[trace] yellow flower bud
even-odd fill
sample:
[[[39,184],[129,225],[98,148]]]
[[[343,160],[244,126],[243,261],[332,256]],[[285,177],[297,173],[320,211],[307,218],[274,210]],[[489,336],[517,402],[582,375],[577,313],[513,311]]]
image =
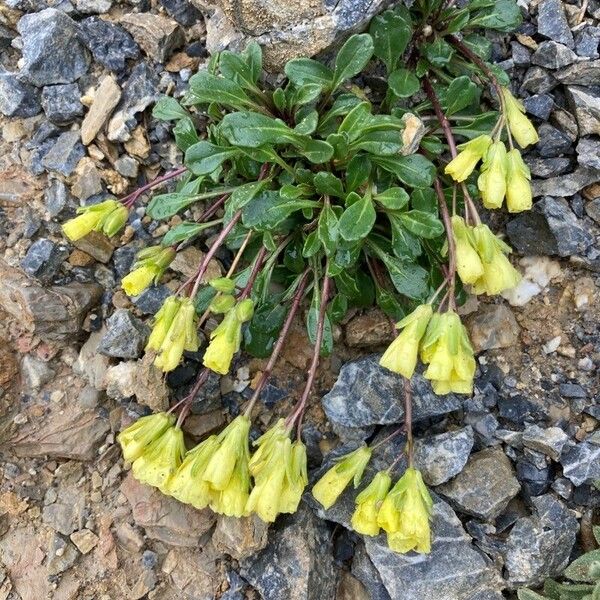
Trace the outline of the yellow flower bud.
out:
[[[371,482],[357,497],[355,501],[356,507],[351,520],[353,529],[358,533],[371,536],[377,536],[380,530],[380,526],[377,519],[380,507],[386,496],[391,485],[391,477],[387,471],[380,471],[375,476]]]
[[[249,321],[252,317],[254,313],[254,302],[250,299],[244,299],[237,304],[236,309],[236,315],[239,320],[243,323]]]
[[[127,222],[129,214],[129,210],[124,206],[120,204],[106,217],[102,223],[102,231],[106,236],[111,237],[117,234],[124,226]]]
[[[485,154],[493,139],[488,135],[481,135],[457,147],[462,151],[445,167],[445,173],[451,176],[455,181],[460,182],[466,180],[473,171],[478,163]]]
[[[387,532],[388,546],[396,552],[404,553],[414,550],[421,553],[430,553],[431,538],[429,521],[433,504],[429,493],[418,470],[409,467],[387,495],[381,507],[378,518],[379,526]]]
[[[181,464],[186,451],[182,430],[178,427],[170,427],[157,439],[144,449],[141,455],[133,462],[132,472],[137,481],[162,489],[179,468]]]
[[[93,230],[102,230],[109,216],[116,211],[121,215],[123,208],[127,213],[127,209],[114,199],[110,199],[97,204],[77,208],[78,216],[65,222],[62,227],[63,232],[68,239],[72,241],[76,241],[87,235]],[[127,214],[125,220],[127,220]]]
[[[353,479],[355,489],[359,484],[363,473],[370,459],[373,450],[366,446],[362,446],[356,450],[340,458],[337,463],[322,476],[313,488],[312,493],[315,499],[326,509],[331,507]]]
[[[481,173],[478,179],[478,185],[484,206],[489,209],[501,208],[506,193],[507,183],[507,154],[505,146],[503,142],[499,141],[492,143],[486,154],[481,167]]]
[[[531,144],[537,143],[539,139],[536,129],[531,122],[525,115],[525,109],[522,103],[512,95],[509,89],[502,87],[502,93],[506,110],[505,115],[509,128],[514,138],[520,146],[524,148]]]
[[[131,425],[122,431],[117,437],[117,439],[121,446],[124,459],[129,462],[132,462],[141,456],[146,447],[162,435],[175,421],[175,415],[164,412],[153,414],[139,418]]]
[[[218,447],[217,436],[213,435],[187,453],[180,467],[163,488],[164,493],[172,496],[181,502],[189,504],[199,509],[205,508],[213,499],[213,492],[208,483],[201,479],[206,469],[209,460]]]
[[[235,289],[235,283],[232,279],[225,277],[219,277],[209,281],[209,285],[219,292],[226,294],[232,294]]]
[[[147,350],[159,351],[165,339],[173,321],[180,307],[180,299],[175,296],[169,296],[163,303],[161,307],[154,317],[153,322],[153,328],[145,348]]]
[[[211,334],[211,340],[208,347],[205,352],[203,359],[204,366],[219,374],[227,374],[229,370],[234,354],[239,350],[242,338],[241,331],[242,324],[238,317],[235,307],[226,313],[222,321]]]
[[[136,296],[140,294],[153,283],[157,283],[162,276],[164,271],[174,259],[176,254],[173,248],[164,248],[160,246],[153,246],[142,250],[137,255],[132,271],[122,279],[121,286],[128,296]]]
[[[280,496],[279,509],[279,513],[295,513],[297,509],[305,488],[308,482],[307,467],[307,457],[305,445],[301,441],[297,441],[292,444],[291,456],[286,473],[283,489]]]
[[[403,330],[390,345],[381,358],[379,364],[393,372],[398,373],[409,379],[412,377],[416,366],[419,346],[420,341],[424,334],[433,312],[430,304],[423,304],[418,307],[411,313],[397,324],[396,328]]]
[[[513,213],[520,212],[531,209],[532,205],[532,191],[530,182],[531,176],[529,169],[522,159],[520,152],[516,148],[508,152],[507,187],[507,205],[509,212]]]
[[[231,295],[220,294],[216,296],[213,300],[210,305],[210,309],[212,313],[219,314],[226,313],[232,309],[235,305],[235,298]]]
[[[481,261],[474,246],[475,242],[470,227],[467,226],[462,218],[455,215],[451,219],[456,251],[456,265],[457,271],[462,282],[466,284],[472,284],[482,276],[484,271]]]

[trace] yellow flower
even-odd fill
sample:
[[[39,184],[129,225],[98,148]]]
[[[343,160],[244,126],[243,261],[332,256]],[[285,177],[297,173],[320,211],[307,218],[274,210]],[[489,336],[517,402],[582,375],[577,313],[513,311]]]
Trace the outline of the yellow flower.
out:
[[[513,213],[520,212],[531,209],[532,205],[532,193],[530,181],[531,177],[530,170],[522,159],[520,152],[516,148],[508,152],[507,187],[507,205],[509,212]]]
[[[243,323],[251,318],[253,313],[253,302],[248,299],[240,302],[226,313],[222,321],[211,334],[211,340],[203,358],[203,365],[215,372],[223,375],[228,373],[234,354],[239,350],[241,342],[242,336],[241,328]]]
[[[162,341],[155,359],[154,364],[165,372],[173,371],[178,365],[185,350],[193,352],[197,351],[199,346],[198,337],[196,326],[196,313],[195,308],[190,298],[183,298],[179,300],[179,306]],[[162,335],[163,327],[161,326],[160,333],[157,333],[157,338]]]
[[[132,462],[141,456],[147,446],[163,434],[175,421],[175,415],[164,412],[148,415],[138,419],[131,425],[122,431],[117,437],[117,439],[121,446],[124,459],[129,462]]]
[[[172,496],[181,502],[189,504],[199,509],[205,508],[213,500],[213,493],[208,483],[202,480],[208,461],[216,449],[217,445],[217,435],[212,435],[187,453],[180,467],[163,489],[164,493]]]
[[[92,205],[80,207],[77,210],[78,216],[65,222],[62,227],[63,232],[68,239],[72,241],[76,241],[90,233],[93,230],[99,231],[103,230],[107,235],[111,236],[118,232],[127,220],[128,215],[128,211],[124,206],[114,199],[110,199],[100,203]],[[115,231],[115,227],[120,223],[119,227]]]
[[[476,246],[484,268],[484,274],[473,285],[473,292],[477,294],[485,293],[489,295],[494,295],[516,286],[522,278],[505,255],[511,252],[511,248],[497,237],[486,225],[482,224],[473,228],[473,232],[476,242]]]
[[[213,490],[213,500],[210,505],[211,509],[215,512],[229,516],[238,517],[247,516],[246,506],[249,498],[250,482],[250,475],[248,469],[247,462],[238,461],[225,488],[221,490]]]
[[[505,115],[508,123],[509,128],[514,138],[520,146],[524,148],[531,144],[537,143],[539,139],[536,129],[531,122],[525,115],[525,109],[522,103],[514,97],[508,89],[503,87],[502,92],[506,111]]]
[[[286,473],[283,489],[280,496],[279,509],[279,513],[295,513],[297,509],[305,488],[308,482],[307,467],[307,461],[306,446],[298,440],[292,444],[291,456]]]
[[[223,294],[222,293],[215,296],[215,297],[211,302],[209,307],[211,311],[216,314],[223,314],[229,312],[235,305],[235,297],[231,295]]]
[[[141,482],[161,489],[166,486],[181,464],[186,451],[182,430],[178,427],[170,427],[157,439],[149,445],[133,463],[132,470],[134,477]]]
[[[481,167],[481,173],[478,179],[478,187],[480,191],[484,206],[489,209],[501,208],[506,193],[507,185],[507,152],[503,142],[499,141],[491,144],[486,154]]]
[[[165,339],[173,321],[180,307],[180,299],[175,296],[169,296],[163,303],[161,307],[154,317],[152,330],[145,348],[146,351],[150,350],[159,351]]]
[[[355,499],[356,508],[352,516],[351,522],[354,530],[358,533],[371,536],[378,536],[380,529],[378,522],[378,514],[382,503],[386,496],[391,485],[391,477],[387,471],[380,471],[375,476],[371,482]]]
[[[445,173],[451,176],[455,181],[460,182],[466,180],[473,171],[478,162],[486,153],[488,148],[492,142],[492,138],[488,135],[481,135],[457,147],[462,151],[445,167]]]
[[[429,553],[431,548],[431,538],[429,521],[433,504],[429,493],[418,470],[409,467],[387,495],[381,507],[378,518],[379,526],[387,532],[388,546],[396,552],[404,553],[414,550],[420,553]]]
[[[143,249],[137,256],[131,272],[122,279],[121,286],[128,296],[136,296],[142,293],[152,282],[157,283],[166,269],[175,257],[176,254],[174,248],[162,248],[160,245]]]
[[[432,314],[432,308],[430,304],[423,304],[418,307],[396,325],[397,329],[404,329],[389,346],[381,358],[379,364],[393,372],[398,373],[409,379],[413,376],[417,361],[419,343],[425,332],[427,325]]]
[[[456,251],[456,265],[457,271],[462,282],[466,284],[473,284],[483,275],[484,269],[480,259],[474,246],[475,242],[471,228],[466,225],[462,217],[455,215],[451,219]]]
[[[362,446],[356,450],[340,458],[335,465],[326,472],[313,487],[312,493],[315,499],[320,502],[325,509],[329,508],[333,505],[352,479],[353,480],[355,489],[359,484],[363,473],[370,459],[373,450],[366,446]]]
[[[219,277],[209,281],[209,285],[219,292],[226,294],[232,294],[235,289],[235,282],[231,279],[227,277]]]

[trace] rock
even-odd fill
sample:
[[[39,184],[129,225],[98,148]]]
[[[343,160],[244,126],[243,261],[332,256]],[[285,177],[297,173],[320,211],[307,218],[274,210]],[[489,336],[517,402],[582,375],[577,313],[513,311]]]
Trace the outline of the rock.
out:
[[[336,600],[373,600],[366,587],[355,577],[346,571],[341,571],[340,580],[335,597]]]
[[[121,97],[121,89],[113,77],[107,76],[101,82],[95,93],[93,102],[81,125],[81,140],[84,145],[88,145],[92,142],[107,120],[118,103]]]
[[[574,40],[564,10],[561,0],[542,0],[538,7],[538,18],[537,25],[539,34],[545,37],[565,45],[569,48],[574,48]]]
[[[174,586],[179,592],[173,597],[179,600],[213,600],[216,596],[219,581],[216,576],[215,565],[217,558],[214,551],[210,545],[205,545],[200,549],[175,548],[168,551],[160,570],[172,581]]]
[[[28,390],[33,391],[37,391],[53,378],[55,373],[53,369],[44,361],[31,355],[24,355],[21,367],[21,371],[24,382]]]
[[[555,72],[555,77],[562,83],[566,85],[595,86],[600,78],[600,60],[584,61],[573,64],[565,68]]]
[[[66,84],[47,86],[43,88],[41,100],[42,107],[48,119],[52,122],[61,125],[68,124],[83,114],[83,106],[79,100],[80,96],[79,88],[77,84],[74,83],[70,84]]]
[[[107,236],[100,232],[92,231],[83,237],[72,242],[73,246],[91,256],[97,261],[106,264],[110,261],[114,248],[111,241]]]
[[[549,466],[546,462],[545,458],[542,454],[526,449],[526,455],[517,459],[516,469],[518,479],[522,486],[525,494],[530,497],[538,496],[548,491],[552,481]]]
[[[179,502],[173,498],[166,496],[156,489],[140,483],[129,473],[122,483],[120,489],[127,499],[131,507],[135,523],[146,530],[147,537],[160,540],[169,545],[196,548],[200,537],[212,528],[217,516],[208,508],[199,510]]]
[[[393,340],[392,329],[392,325],[390,321],[383,311],[377,310],[370,310],[351,319],[345,327],[345,339],[347,344],[351,347],[367,347],[380,346]]]
[[[82,529],[71,534],[70,538],[71,540],[82,554],[88,554],[97,544],[99,539],[98,536],[88,529]]]
[[[577,60],[577,56],[574,51],[562,44],[552,41],[545,41],[540,44],[531,58],[531,62],[536,65],[553,70],[568,66]]]
[[[554,104],[554,100],[552,96],[548,94],[536,94],[523,100],[523,103],[527,112],[528,113],[544,121],[548,120]]]
[[[585,390],[580,384],[568,383],[562,383],[559,385],[559,389],[561,396],[567,398],[584,399],[588,396]]]
[[[379,573],[368,556],[363,541],[356,544],[351,566],[351,572],[365,587],[370,595],[370,600],[391,600],[390,596],[379,575]]]
[[[494,594],[499,592],[503,582],[489,559],[472,545],[471,539],[465,532],[461,523],[452,509],[444,502],[436,498],[432,518],[432,549],[429,555],[416,555],[412,553],[404,555],[396,553],[388,548],[384,535],[365,538],[366,552],[379,574],[392,600],[410,600],[425,598],[429,600],[472,600],[482,593]],[[502,598],[499,595],[492,598]]]
[[[137,161],[130,156],[124,155],[115,161],[114,165],[119,174],[129,178],[135,179],[138,174],[139,165]]]
[[[372,355],[344,364],[333,388],[322,400],[323,407],[334,428],[338,426],[346,428],[360,428],[378,424],[388,424],[402,422],[404,415],[403,399],[404,393],[404,382],[402,377],[378,366],[379,355]],[[450,394],[439,397],[434,395],[428,382],[419,374],[415,374],[412,379],[413,409],[413,420],[417,421],[439,415],[446,414],[462,407],[462,402],[457,396]]]
[[[102,390],[106,387],[102,384],[109,365],[109,359],[98,352],[98,346],[104,334],[105,330],[104,328],[99,331],[93,332],[91,334],[81,348],[77,359],[73,366],[74,372],[83,377],[95,390]]]
[[[136,59],[139,55],[139,48],[129,33],[117,24],[95,17],[90,17],[80,22],[81,38],[83,42],[91,52],[95,60],[113,72],[119,72],[123,70],[127,59]]]
[[[8,117],[31,117],[37,115],[41,110],[41,106],[38,93],[34,87],[26,83],[21,82],[15,74],[0,71],[0,113]]]
[[[528,156],[525,161],[530,169],[532,176],[545,178],[551,176],[561,175],[571,169],[571,159],[567,158],[553,157],[555,158],[537,158]]]
[[[48,575],[58,575],[73,566],[79,556],[79,553],[74,546],[59,535],[55,534],[52,539],[48,551],[48,559],[46,565]]]
[[[98,346],[98,352],[109,357],[130,359],[139,358],[142,354],[146,339],[149,334],[149,330],[147,326],[134,316],[126,309],[117,309],[106,322],[107,329]]]
[[[558,84],[556,78],[548,71],[538,66],[532,66],[525,73],[521,86],[521,90],[528,91],[535,94],[544,94],[555,88]]]
[[[155,588],[157,582],[157,578],[155,574],[152,570],[144,570],[141,574],[132,588],[130,598],[133,600],[140,600],[145,597]]]
[[[518,494],[520,487],[512,468],[511,463],[500,447],[483,450],[471,456],[465,468],[451,481],[438,487],[437,491],[449,499],[460,511],[488,521],[493,519],[501,513],[512,498]]]
[[[571,150],[572,141],[570,137],[548,123],[543,123],[538,129],[540,140],[536,146],[537,151],[541,157],[555,157]]]
[[[92,159],[88,157],[84,157],[78,164],[73,179],[73,183],[71,187],[72,194],[81,201],[85,201],[91,197],[102,192],[102,182],[100,174]]]
[[[587,186],[597,181],[598,177],[598,170],[583,167],[579,167],[572,173],[558,177],[552,177],[545,180],[533,180],[532,185],[533,197],[553,195],[560,196],[571,196],[577,193]]]
[[[590,168],[597,169],[600,173],[600,140],[592,138],[584,138],[579,140],[576,149],[579,164]]]
[[[587,58],[595,59],[600,57],[598,50],[600,42],[600,27],[586,26],[576,32],[575,37],[575,51],[579,56]]]
[[[86,151],[80,140],[80,132],[76,130],[71,131],[66,131],[61,134],[42,160],[42,164],[47,170],[59,173],[65,176],[70,175],[75,169],[79,160],[85,156]]]
[[[564,431],[557,427],[551,427],[543,429],[537,425],[529,425],[523,433],[522,441],[525,446],[543,453],[555,461],[559,460],[562,451],[568,440],[568,436]]]
[[[18,22],[17,28],[22,37],[23,43],[22,51],[24,64],[21,71],[31,83],[39,87],[53,84],[72,83],[87,72],[89,64],[89,56],[79,38],[77,25],[67,14],[51,7],[36,13],[24,15]]]
[[[580,136],[600,134],[600,94],[592,89],[579,86],[567,86],[566,89],[567,98],[573,111],[577,121]]]
[[[159,85],[157,74],[145,62],[140,62],[133,68],[129,77],[123,88],[123,93],[116,112],[109,122],[107,135],[110,141],[127,141],[131,136],[131,131],[136,127],[135,116],[144,110],[152,103],[156,101],[159,95],[158,89]]]
[[[66,185],[59,179],[50,179],[45,191],[44,196],[46,209],[50,217],[57,217],[69,205],[71,198]]]
[[[161,5],[163,6],[169,15],[182,25],[186,27],[191,27],[197,22],[202,20],[202,14],[192,3],[187,0],[159,0]]]
[[[504,304],[488,304],[482,306],[475,314],[468,319],[467,324],[470,336],[475,352],[479,352],[492,349],[513,347],[518,343],[520,328],[510,308]]]
[[[272,528],[268,544],[263,550],[240,562],[240,573],[260,594],[264,600],[315,600],[319,598],[333,598],[336,585],[330,535],[320,522],[307,507],[301,504],[298,511],[292,515],[281,515]]]
[[[8,265],[0,258],[0,306],[17,320],[21,328],[35,334],[43,340],[58,343],[65,342],[71,344],[81,332],[81,325],[89,310],[98,302],[103,290],[98,284],[74,283],[58,287],[44,288],[21,271]]]
[[[422,473],[425,482],[429,485],[436,486],[444,483],[462,471],[468,459],[474,443],[473,429],[469,425],[459,430],[415,440],[415,463]]]
[[[173,50],[183,45],[185,38],[183,31],[177,23],[166,17],[149,13],[130,13],[123,16],[119,22],[126,28],[145,53],[152,59],[160,63],[164,63],[168,57],[172,54]]]
[[[50,283],[59,270],[63,262],[69,254],[68,248],[64,245],[55,243],[45,238],[38,238],[29,248],[26,255],[21,262],[21,266],[26,273],[38,279],[43,283]]]
[[[160,285],[156,286],[152,286],[148,288],[138,296],[131,299],[133,303],[142,314],[149,315],[154,315],[160,309],[166,298],[172,295],[172,291],[165,285]]]
[[[87,513],[85,498],[81,490],[76,487],[59,485],[55,488],[50,489],[56,493],[57,497],[55,501],[51,504],[45,505],[42,510],[42,521],[57,532],[67,536],[72,534],[76,530],[81,528],[85,522]]]
[[[76,0],[76,6],[79,13],[86,14],[100,14],[107,13],[110,9],[112,5],[112,0]]]
[[[517,520],[510,533],[506,542],[505,565],[509,583],[514,586],[527,586],[538,587],[546,578],[560,575],[568,563],[578,529],[578,524],[574,515],[552,494],[531,498],[535,512],[531,517],[523,517]]]
[[[213,544],[216,550],[220,553],[228,554],[236,560],[241,560],[249,557],[266,547],[269,525],[254,514],[248,517],[238,518],[220,515],[217,520],[217,524],[212,537]]]
[[[577,486],[588,483],[592,483],[600,478],[600,436],[597,432],[585,441],[577,444],[572,448],[563,454],[560,459],[563,469],[563,475]]]
[[[596,223],[600,223],[600,196],[587,203],[585,207],[586,213],[589,217],[593,219]]]

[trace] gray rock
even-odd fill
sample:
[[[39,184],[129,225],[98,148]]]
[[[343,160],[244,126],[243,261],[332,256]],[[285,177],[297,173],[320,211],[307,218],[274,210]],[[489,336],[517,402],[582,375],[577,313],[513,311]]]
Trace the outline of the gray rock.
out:
[[[600,27],[596,27],[588,25],[578,31],[575,35],[575,51],[579,56],[594,59],[599,58],[598,48],[600,43]]]
[[[429,485],[436,486],[444,483],[462,471],[468,459],[474,443],[474,437],[472,428],[468,426],[461,429],[421,439],[415,440],[415,464],[421,471],[425,482]]]
[[[538,450],[552,459],[558,461],[564,447],[568,440],[568,436],[564,431],[557,427],[551,427],[543,429],[537,425],[529,425],[523,433],[522,437],[522,441],[525,446],[534,450]]]
[[[475,352],[479,352],[493,349],[513,347],[518,341],[520,328],[510,307],[505,304],[489,305],[480,306],[479,310],[467,320],[467,325]]]
[[[351,572],[365,587],[368,591],[370,600],[391,600],[390,596],[379,575],[379,573],[367,555],[364,543],[361,542],[356,545],[351,567]]]
[[[71,198],[66,185],[60,179],[50,179],[47,187],[44,193],[45,205],[47,211],[50,217],[56,217],[69,205]]]
[[[54,534],[48,550],[48,557],[46,565],[48,575],[57,575],[72,567],[80,555],[74,545],[57,534]]]
[[[514,65],[518,67],[528,67],[531,63],[531,55],[529,49],[525,46],[516,41],[511,41],[511,47],[512,51],[511,55]]]
[[[77,130],[62,133],[46,154],[42,160],[42,164],[47,170],[59,173],[66,176],[70,175],[75,169],[79,160],[85,156],[86,152],[85,148],[80,140],[80,132]]]
[[[136,59],[139,55],[139,47],[130,34],[118,25],[96,17],[90,17],[80,22],[81,36],[84,43],[91,52],[95,60],[112,71],[119,72],[123,70],[127,59]]]
[[[576,118],[580,136],[600,134],[600,93],[587,87],[575,86],[567,86],[566,91],[567,98]]]
[[[599,197],[592,200],[586,204],[585,209],[587,215],[593,219],[596,223],[600,223],[600,197]]]
[[[23,57],[24,63],[22,71],[30,82],[38,86],[73,82],[87,72],[89,64],[89,55],[79,39],[77,24],[67,15],[61,11],[50,7],[37,13],[24,15],[18,23],[17,28],[23,39]]]
[[[505,566],[510,584],[514,586],[538,586],[547,578],[559,575],[568,563],[578,529],[578,523],[574,515],[552,494],[531,498],[535,513],[529,517],[523,517],[517,520],[506,541]]]
[[[538,129],[540,139],[536,147],[536,149],[541,157],[555,157],[571,150],[572,141],[569,136],[558,129],[547,123],[543,123]]]
[[[190,27],[202,19],[202,14],[192,3],[187,0],[159,0],[161,5],[165,8],[166,12],[179,23],[184,26]]]
[[[553,74],[539,66],[532,66],[527,71],[524,76],[521,86],[521,89],[536,94],[542,94],[550,91],[557,86],[558,83]]]
[[[600,436],[597,432],[585,441],[577,444],[562,455],[560,461],[563,468],[563,475],[577,486],[588,483],[592,483],[596,480],[600,479]]]
[[[569,66],[554,73],[554,76],[562,83],[566,85],[572,85],[591,86],[596,85],[600,79],[600,60],[586,61],[576,63]]]
[[[534,197],[554,195],[559,196],[573,196],[587,186],[598,181],[599,174],[598,170],[585,167],[579,167],[574,172],[558,177],[552,177],[545,180],[532,180],[532,192]]]
[[[597,169],[600,173],[600,140],[592,138],[584,138],[579,140],[576,149],[578,157],[578,163],[586,167]]]
[[[0,71],[0,113],[8,117],[29,117],[37,115],[41,110],[41,106],[38,93],[34,87],[26,83],[21,82],[15,74],[7,72]]]
[[[529,168],[533,177],[539,177],[543,178],[547,177],[560,175],[567,172],[571,167],[571,159],[564,157],[544,158],[546,159],[527,156],[525,161]]]
[[[483,450],[471,456],[465,468],[451,481],[438,487],[436,491],[448,498],[460,511],[487,520],[494,519],[502,512],[512,498],[518,494],[520,487],[515,475],[510,461],[499,447]]]
[[[171,290],[163,284],[156,286],[152,286],[148,288],[140,295],[132,298],[132,302],[141,313],[147,315],[154,314],[159,310],[166,299],[168,297],[172,294]]]
[[[45,504],[42,510],[42,521],[47,525],[57,532],[65,535],[69,535],[83,527],[86,520],[86,512],[85,497],[81,490],[75,487],[62,485],[55,488],[50,488],[48,492],[52,491],[56,497],[51,504]],[[49,493],[47,492],[45,502],[48,500]]]
[[[51,381],[55,373],[53,369],[45,362],[38,358],[28,354],[24,356],[21,366],[21,371],[26,388],[30,391],[38,391],[42,386]]]
[[[545,41],[540,44],[531,58],[531,62],[536,65],[553,70],[565,67],[571,64],[577,60],[577,55],[568,47],[554,41]]]
[[[537,94],[524,99],[523,103],[527,112],[532,115],[544,121],[547,121],[554,105],[554,100],[552,96],[548,94]]]
[[[126,309],[117,309],[106,322],[107,329],[98,346],[98,352],[104,355],[117,358],[122,358],[133,359],[141,356],[149,330],[145,324],[135,317]]]
[[[127,155],[123,155],[117,159],[114,163],[115,168],[119,173],[125,177],[132,178],[136,178],[138,174],[139,166],[138,162],[133,158]]]
[[[112,5],[112,0],[76,0],[76,6],[79,13],[86,14],[101,14],[109,12]]]
[[[30,246],[25,256],[21,262],[21,266],[26,273],[38,279],[43,283],[50,283],[60,268],[63,262],[69,254],[68,246],[57,244],[46,238],[39,238]]]
[[[584,387],[579,384],[567,382],[559,384],[559,391],[562,397],[573,399],[585,399],[587,396],[587,394]]]
[[[3,25],[0,24],[0,50],[4,50],[10,46],[12,41],[15,37],[15,33]]]
[[[574,40],[564,10],[561,0],[542,0],[538,7],[538,18],[537,25],[539,34],[545,37],[565,45],[569,48],[574,48]]]
[[[402,377],[378,366],[379,355],[371,355],[345,364],[341,369],[338,379],[330,392],[323,397],[322,404],[328,418],[334,427],[361,428],[379,424],[388,424],[401,422],[404,416],[403,398],[404,394],[404,381]],[[447,414],[462,407],[462,403],[458,396],[451,394],[444,396],[437,396],[432,392],[430,384],[419,374],[415,374],[412,379],[413,411],[413,419],[417,421],[437,415]]]
[[[43,88],[41,101],[45,114],[51,122],[62,125],[72,122],[77,117],[83,115],[83,106],[80,101],[80,91],[76,83],[51,86],[47,86]]]
[[[123,16],[120,20],[121,24],[126,28],[149,58],[160,63],[164,63],[175,49],[183,45],[185,38],[183,30],[178,24],[171,19],[164,16],[145,12],[143,13],[130,13]]]
[[[240,563],[240,573],[260,594],[264,600],[316,600],[322,598],[334,598],[336,583],[331,544],[331,538],[327,530],[308,508],[301,504],[297,513],[280,517],[270,531],[269,542],[266,548]]]

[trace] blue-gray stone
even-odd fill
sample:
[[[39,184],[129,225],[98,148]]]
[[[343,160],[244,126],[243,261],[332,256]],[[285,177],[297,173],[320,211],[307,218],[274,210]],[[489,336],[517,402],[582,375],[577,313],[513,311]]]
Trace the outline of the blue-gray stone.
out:
[[[172,293],[165,285],[160,285],[156,286],[151,286],[145,290],[138,296],[131,299],[134,305],[144,314],[155,314],[161,307],[163,303]]]
[[[561,0],[543,0],[538,6],[538,33],[544,37],[563,44],[570,48],[574,48],[574,41]]]
[[[537,94],[524,99],[523,103],[527,112],[528,113],[544,121],[548,120],[549,117],[554,105],[554,100],[552,96],[548,94]]]
[[[598,50],[600,42],[600,27],[588,25],[586,26],[575,34],[575,51],[579,56],[588,58],[595,59],[600,57]]]
[[[71,122],[77,117],[83,115],[83,106],[80,101],[80,91],[77,84],[74,83],[70,84],[62,84],[44,87],[42,92],[41,103],[47,118],[52,122],[61,125],[67,124]]]
[[[98,352],[104,355],[117,358],[133,359],[138,358],[142,355],[144,346],[149,333],[149,329],[145,324],[135,317],[126,309],[117,309],[107,321],[106,325],[107,329],[98,346]]]
[[[66,176],[70,175],[75,169],[80,159],[85,156],[86,151],[80,139],[80,133],[77,129],[76,131],[67,131],[61,134],[42,159],[42,166],[49,171],[57,172]]]
[[[563,453],[560,459],[563,469],[563,475],[577,486],[588,484],[600,479],[600,432],[596,432],[585,441],[577,444],[569,450]]]
[[[202,14],[193,4],[193,3],[187,0],[159,0],[161,5],[165,8],[166,12],[178,22],[186,27],[190,27],[202,19]]]
[[[127,59],[134,59],[138,57],[140,52],[137,44],[129,33],[119,25],[104,20],[98,17],[90,17],[80,22],[81,36],[83,42],[91,52],[95,60],[112,71],[119,72],[125,68]]]
[[[69,253],[67,246],[57,244],[46,238],[39,238],[29,248],[26,255],[21,262],[21,266],[25,272],[38,279],[43,283],[50,283]]]
[[[577,55],[569,47],[551,40],[542,42],[538,47],[531,58],[531,62],[536,65],[555,70],[569,65],[577,60]]]
[[[19,80],[19,78],[14,73],[4,72],[0,70],[0,113],[8,117],[29,117],[37,115],[41,110],[38,91],[32,86]]]
[[[44,194],[45,204],[46,209],[50,217],[56,217],[70,204],[71,197],[66,185],[60,179],[50,179]]]

